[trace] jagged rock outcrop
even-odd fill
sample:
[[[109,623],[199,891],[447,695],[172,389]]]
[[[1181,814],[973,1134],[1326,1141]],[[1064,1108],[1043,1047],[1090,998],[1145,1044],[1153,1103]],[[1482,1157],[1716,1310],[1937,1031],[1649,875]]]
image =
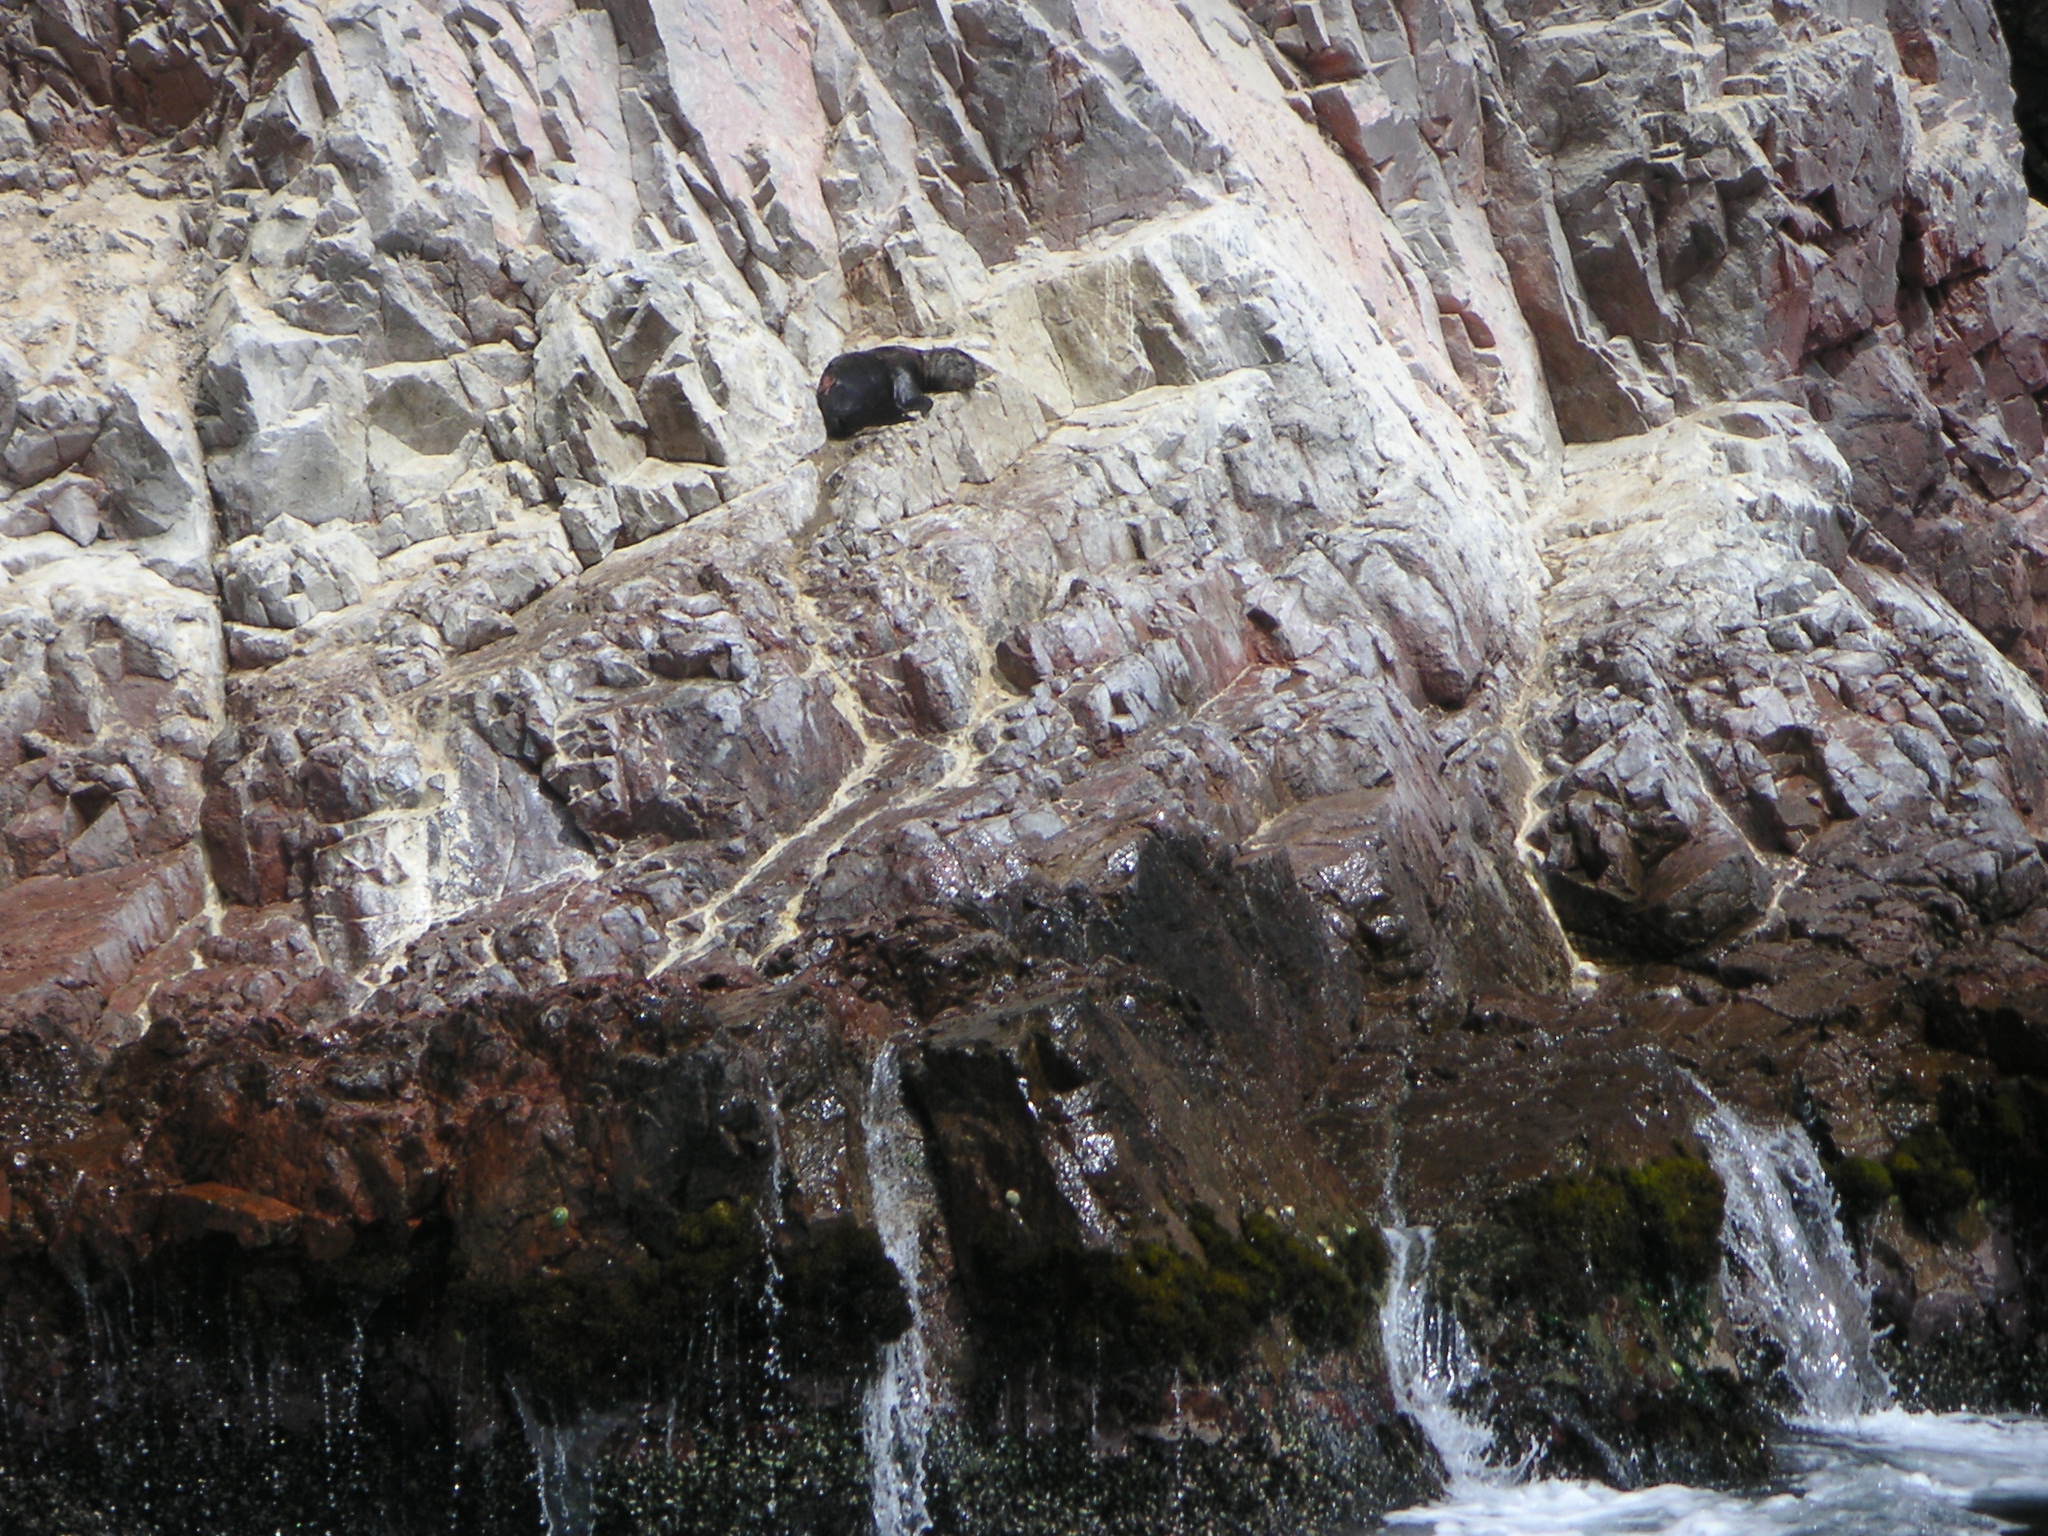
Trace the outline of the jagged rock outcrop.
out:
[[[1754,1109],[1802,1118],[1836,1172],[1911,1379],[1948,1393],[1945,1360],[1995,1358],[2008,1399],[2048,1377],[2048,1222],[2024,1177],[2048,1147],[2039,1018],[2048,684],[2048,213],[2040,189],[2039,19],[2022,3],[1681,0],[1668,6],[971,0],[891,11],[825,0],[111,5],[7,0],[0,17],[0,998],[22,1154],[0,1183],[10,1294],[50,1338],[93,1326],[52,1277],[161,1276],[171,1303],[214,1271],[373,1316],[383,1432],[438,1449],[555,1433],[516,1363],[618,1345],[553,1331],[565,1307],[696,1307],[806,1264],[817,1315],[869,1307],[852,1349],[792,1392],[833,1421],[902,1324],[873,1265],[866,1064],[894,1051],[935,1184],[910,1291],[978,1445],[948,1451],[957,1519],[1031,1468],[1008,1428],[1090,1424],[1089,1455],[1140,1467],[1148,1434],[1237,1448],[1312,1433],[1363,1495],[1292,1483],[1262,1506],[1276,1528],[1355,1518],[1422,1475],[1357,1318],[1377,1272],[1339,1239],[1399,1214],[1483,1228],[1544,1177],[1645,1164],[1691,1142],[1688,1073]],[[964,347],[986,375],[915,422],[828,444],[811,385],[832,356],[885,341]],[[617,1373],[552,1407],[596,1414],[585,1464],[626,1442]],[[1033,1287],[1086,1311],[1095,1367],[1004,1295]],[[1750,1389],[1674,1381],[1627,1387],[1704,1423]],[[785,1370],[774,1328],[747,1322],[718,1382]],[[500,1385],[459,1387],[472,1331]],[[1740,1475],[1747,1451],[1701,1452],[1698,1471]],[[477,1071],[434,1074],[458,1037]],[[1699,1364],[1748,1370],[1720,1337]]]

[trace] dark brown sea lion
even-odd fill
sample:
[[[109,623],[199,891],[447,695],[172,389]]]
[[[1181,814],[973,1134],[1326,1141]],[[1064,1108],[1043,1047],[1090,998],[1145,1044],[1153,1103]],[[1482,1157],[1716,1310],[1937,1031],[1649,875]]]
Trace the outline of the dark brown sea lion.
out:
[[[924,350],[899,346],[887,346],[839,355],[826,367],[817,387],[817,397],[829,437],[844,439],[867,427],[900,424],[932,410],[931,393],[971,390],[985,371],[975,359],[955,347]]]

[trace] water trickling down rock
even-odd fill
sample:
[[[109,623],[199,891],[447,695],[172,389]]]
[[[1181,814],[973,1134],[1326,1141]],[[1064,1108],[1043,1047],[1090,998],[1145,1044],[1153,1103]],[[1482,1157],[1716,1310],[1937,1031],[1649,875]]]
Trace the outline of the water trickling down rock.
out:
[[[925,1292],[924,1226],[933,1214],[934,1202],[916,1128],[902,1101],[899,1059],[894,1045],[880,1049],[872,1065],[863,1112],[865,1147],[877,1230],[886,1254],[903,1279],[912,1312],[910,1328],[886,1347],[863,1404],[863,1428],[876,1536],[921,1536],[930,1526],[925,1487],[925,1462],[939,1391]]]
[[[1481,1369],[1454,1313],[1431,1292],[1431,1250],[1433,1234],[1428,1227],[1393,1227],[1384,1232],[1392,1262],[1378,1325],[1396,1405],[1416,1421],[1443,1463],[1451,1490],[1504,1479],[1492,1430],[1459,1408],[1457,1397],[1479,1383]]]
[[[1886,1403],[1891,1391],[1873,1356],[1868,1291],[1860,1279],[1836,1209],[1836,1198],[1810,1140],[1797,1125],[1768,1129],[1711,1100],[1698,1131],[1726,1188],[1724,1289],[1732,1319],[1769,1336],[1783,1353],[1783,1372],[1804,1415],[1822,1422],[1849,1419]]]

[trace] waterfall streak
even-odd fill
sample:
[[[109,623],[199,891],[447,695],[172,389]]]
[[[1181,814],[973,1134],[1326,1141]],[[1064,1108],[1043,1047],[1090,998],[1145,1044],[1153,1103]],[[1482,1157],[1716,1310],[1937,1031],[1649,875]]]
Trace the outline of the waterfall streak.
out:
[[[930,1529],[924,1482],[925,1458],[933,1421],[937,1389],[927,1312],[924,1302],[923,1220],[934,1203],[918,1131],[902,1101],[899,1060],[893,1045],[878,1053],[871,1070],[863,1119],[875,1224],[885,1252],[897,1269],[909,1298],[913,1322],[903,1336],[886,1346],[863,1406],[863,1434],[869,1465],[875,1536],[921,1536]]]
[[[1874,1361],[1866,1291],[1861,1283],[1837,1213],[1835,1199],[1811,1142],[1798,1126],[1764,1129],[1706,1095],[1711,1107],[1696,1128],[1725,1187],[1723,1292],[1731,1319],[1776,1341],[1784,1355],[1783,1370],[1807,1418],[1823,1421],[1847,1420],[1888,1400],[1891,1387]]]
[[[509,1391],[534,1461],[534,1479],[540,1506],[545,1536],[582,1536],[590,1524],[582,1488],[569,1459],[569,1438],[560,1427],[547,1422],[516,1385]]]
[[[1434,1232],[1428,1227],[1392,1227],[1384,1230],[1393,1266],[1380,1316],[1382,1342],[1396,1404],[1416,1421],[1444,1464],[1452,1490],[1502,1481],[1505,1475],[1490,1459],[1495,1439],[1490,1429],[1454,1406],[1457,1395],[1480,1380],[1480,1368],[1456,1315],[1436,1304],[1428,1292]]]

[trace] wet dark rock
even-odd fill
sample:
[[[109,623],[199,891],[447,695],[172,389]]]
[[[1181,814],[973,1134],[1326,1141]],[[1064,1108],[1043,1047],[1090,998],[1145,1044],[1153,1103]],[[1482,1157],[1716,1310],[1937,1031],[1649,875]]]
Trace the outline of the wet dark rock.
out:
[[[2048,25],[2044,25],[2042,8],[2031,0],[1999,0],[1995,7],[2012,60],[2011,79],[2017,99],[2016,114],[2025,148],[2025,166],[2029,187],[2037,200],[2048,200],[2048,97],[2043,90],[2044,70],[2048,70]]]
[[[1769,1421],[1750,1382],[1717,1338],[1721,1185],[1704,1159],[1676,1152],[1639,1166],[1549,1175],[1497,1205],[1492,1221],[1455,1227],[1442,1236],[1438,1283],[1494,1370],[1470,1395],[1502,1445],[1525,1447],[1548,1475],[1590,1477],[1628,1487],[1672,1480],[1723,1486],[1753,1484],[1769,1465]]]
[[[1035,1437],[952,1434],[939,1441],[931,1500],[935,1516],[969,1530],[996,1523],[1037,1536],[1092,1527],[1154,1528],[1175,1518],[1205,1519],[1250,1532],[1343,1531],[1374,1518],[1373,1512],[1408,1502],[1434,1483],[1431,1452],[1409,1420],[1383,1421],[1365,1436],[1357,1430],[1381,1413],[1368,1388],[1341,1378],[1304,1376],[1241,1398],[1201,1392],[1188,1393],[1165,1436],[1125,1441],[1108,1449],[1077,1432]]]

